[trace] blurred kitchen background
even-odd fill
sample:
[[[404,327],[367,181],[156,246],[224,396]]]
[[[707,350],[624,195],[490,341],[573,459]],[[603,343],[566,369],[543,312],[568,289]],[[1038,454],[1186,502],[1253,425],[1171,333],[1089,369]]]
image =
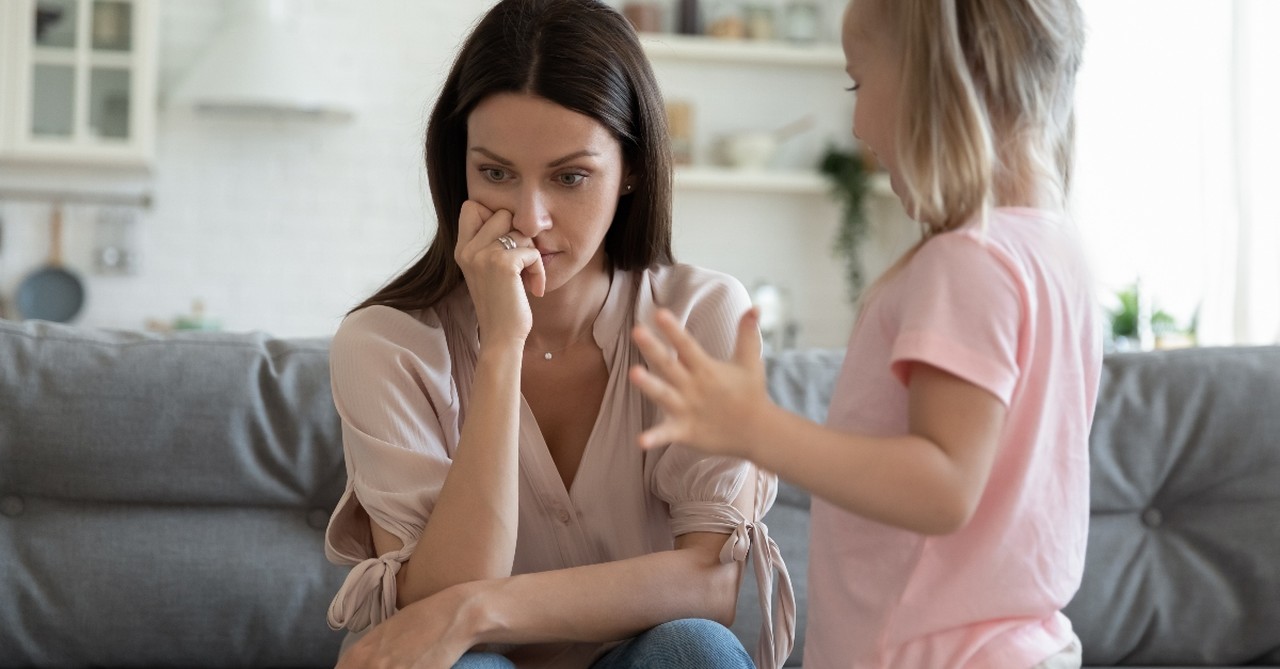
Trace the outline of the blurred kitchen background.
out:
[[[435,229],[420,153],[426,114],[466,31],[492,2],[475,0],[0,0],[0,307],[7,318],[71,311],[73,324],[112,328],[262,330],[280,337],[331,334],[346,311],[418,256]],[[1078,158],[1072,208],[1093,254],[1100,302],[1111,313],[1117,341],[1133,346],[1256,343],[1280,340],[1280,201],[1270,195],[1280,180],[1280,75],[1280,3],[1268,0],[1082,0],[1091,32],[1078,94]],[[842,0],[614,0],[639,27],[667,99],[678,159],[675,202],[677,257],[738,276],[764,308],[773,346],[843,346],[853,319],[849,262],[869,281],[913,241],[916,231],[880,177],[870,173],[863,189],[836,191],[820,167],[824,158],[866,169],[848,129],[854,104],[837,39]],[[35,274],[60,267],[53,297],[32,305],[24,289]],[[832,251],[842,229],[864,225],[851,254]],[[861,203],[853,217],[840,193]]]

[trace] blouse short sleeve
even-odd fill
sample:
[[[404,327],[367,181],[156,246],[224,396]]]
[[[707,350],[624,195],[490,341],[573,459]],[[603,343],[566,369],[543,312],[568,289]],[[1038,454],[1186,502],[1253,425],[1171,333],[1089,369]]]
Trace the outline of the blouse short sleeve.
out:
[[[651,483],[653,494],[670,506],[672,534],[676,536],[698,531],[729,534],[720,555],[721,563],[743,562],[749,555],[753,556],[763,616],[757,662],[765,668],[782,666],[794,643],[795,603],[790,579],[778,548],[762,520],[777,496],[777,477],[739,459],[720,456],[709,456],[679,444],[671,444],[658,451]],[[681,265],[650,273],[652,304],[646,304],[644,288],[637,320],[651,327],[656,308],[667,308],[711,357],[727,360],[734,350],[740,319],[751,306],[749,297],[740,283],[726,275]],[[750,517],[745,517],[733,503],[747,482],[755,478],[755,498]],[[779,579],[779,610],[774,618],[770,596],[775,572]]]
[[[343,321],[331,344],[330,361],[334,400],[341,422],[348,483],[326,531],[326,556],[333,562],[354,567],[330,605],[329,626],[359,631],[395,613],[397,571],[412,553],[430,515],[448,471],[455,439],[450,439],[446,428],[457,405],[447,345],[433,311],[424,313],[424,320],[388,307],[374,306],[355,312]],[[370,519],[402,541],[401,550],[376,556],[369,525]]]

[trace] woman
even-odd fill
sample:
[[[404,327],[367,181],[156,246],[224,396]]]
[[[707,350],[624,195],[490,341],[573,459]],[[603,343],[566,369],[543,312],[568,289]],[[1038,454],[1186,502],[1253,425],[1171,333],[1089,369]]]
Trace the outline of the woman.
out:
[[[335,402],[342,419],[349,482],[325,536],[329,559],[354,567],[330,608],[329,624],[368,633],[345,651],[339,666],[504,667],[751,666],[751,660],[726,626],[733,618],[743,559],[753,552],[766,616],[758,661],[767,668],[783,664],[794,639],[794,602],[779,552],[759,521],[774,500],[776,480],[739,460],[701,456],[677,444],[644,452],[634,447],[635,437],[659,417],[627,380],[627,369],[642,361],[628,334],[661,308],[671,309],[707,350],[727,357],[748,298],[742,286],[728,276],[673,263],[670,247],[670,165],[662,98],[634,33],[617,12],[594,0],[503,0],[487,13],[464,44],[428,122],[425,156],[439,227],[421,260],[351,312],[334,338],[331,356]],[[772,626],[768,600],[774,568],[780,573],[781,616]]]

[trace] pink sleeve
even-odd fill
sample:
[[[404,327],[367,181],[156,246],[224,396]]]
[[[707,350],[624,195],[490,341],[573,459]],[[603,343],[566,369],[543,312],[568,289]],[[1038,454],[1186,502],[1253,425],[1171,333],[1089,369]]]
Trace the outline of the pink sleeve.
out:
[[[720,554],[721,563],[744,562],[751,555],[761,603],[762,626],[756,660],[761,669],[781,668],[794,643],[796,606],[790,578],[778,547],[762,520],[777,496],[777,477],[738,459],[705,455],[681,444],[671,444],[658,453],[651,483],[654,495],[670,505],[672,535],[677,537],[694,531],[728,534]],[[739,320],[750,307],[750,299],[742,285],[728,276],[679,265],[654,276],[654,303],[671,310],[707,353],[720,360],[729,359],[735,347]],[[745,517],[733,503],[750,477],[756,479],[753,517]],[[652,327],[652,308],[642,299],[637,319]],[[772,599],[775,574],[778,580],[778,610],[773,612]]]
[[[329,624],[335,628],[348,627],[357,632],[394,614],[396,597],[395,574],[412,552],[432,510],[452,460],[442,418],[456,409],[449,357],[442,331],[400,311],[385,307],[371,307],[350,315],[335,334],[330,351],[331,378],[335,405],[341,420],[348,484],[326,531],[326,555],[332,562],[354,566],[330,607]],[[376,556],[369,526],[370,519],[404,543],[400,550]]]
[[[658,308],[668,309],[710,356],[722,360],[729,358],[735,346],[739,319],[750,307],[749,298],[741,284],[725,275],[681,265],[649,273],[649,284],[642,285],[637,320],[655,329],[652,319]],[[749,467],[743,460],[709,456],[677,444],[658,451],[650,482],[653,493],[672,507],[673,516],[677,516],[682,506],[705,503],[729,504],[735,499],[744,484]]]
[[[904,269],[908,274],[902,285],[897,335],[892,346],[891,367],[895,376],[904,386],[908,384],[913,363],[925,363],[957,376],[992,393],[1008,406],[1019,372],[1019,336],[1024,316],[1024,294],[1014,268],[1004,255],[981,239],[978,233],[966,231],[942,235],[926,243]]]

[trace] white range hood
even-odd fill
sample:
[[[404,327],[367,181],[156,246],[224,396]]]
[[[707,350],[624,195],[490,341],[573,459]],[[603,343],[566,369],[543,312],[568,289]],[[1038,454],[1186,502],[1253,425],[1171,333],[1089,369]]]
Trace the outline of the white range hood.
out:
[[[293,0],[241,0],[231,4],[230,14],[224,29],[215,34],[207,49],[181,79],[168,97],[168,105],[190,107],[201,113],[270,116],[341,122],[351,120],[357,111],[351,91],[336,82],[342,78],[331,75],[339,68],[298,13]]]

